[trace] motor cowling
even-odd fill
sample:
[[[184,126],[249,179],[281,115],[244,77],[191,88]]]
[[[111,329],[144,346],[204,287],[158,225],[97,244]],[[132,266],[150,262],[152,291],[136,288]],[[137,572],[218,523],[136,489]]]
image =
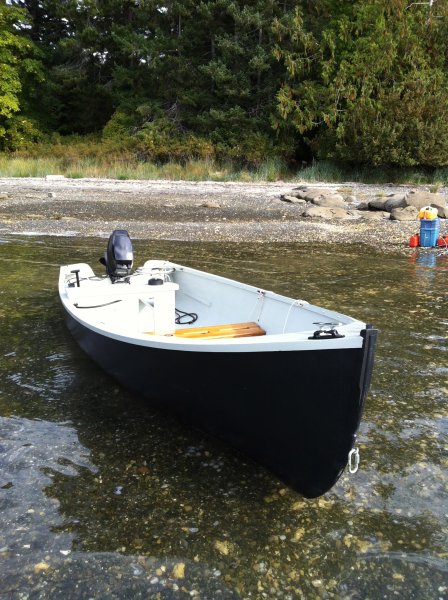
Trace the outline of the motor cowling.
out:
[[[106,252],[100,262],[106,266],[107,273],[113,283],[118,280],[125,280],[130,276],[133,263],[133,250],[131,241],[127,230],[114,230],[109,238]]]

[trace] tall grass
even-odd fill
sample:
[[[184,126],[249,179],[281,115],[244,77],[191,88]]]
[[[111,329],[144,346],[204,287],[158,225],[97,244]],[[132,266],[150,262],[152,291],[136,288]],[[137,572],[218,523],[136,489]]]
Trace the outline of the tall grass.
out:
[[[310,166],[304,168],[297,173],[297,178],[303,181],[314,182],[334,182],[338,183],[351,182],[378,184],[384,184],[388,183],[414,185],[431,185],[434,189],[448,185],[448,167],[438,169],[411,167],[375,167],[364,165],[351,165],[322,160],[313,162]]]
[[[375,168],[367,166],[350,165],[329,161],[315,161],[310,165],[297,171],[292,169],[280,156],[267,158],[256,166],[249,167],[235,160],[217,161],[212,158],[190,159],[160,163],[138,160],[138,150],[128,141],[120,142],[87,137],[56,138],[50,142],[38,144],[16,154],[0,154],[0,177],[42,177],[52,174],[57,174],[72,178],[109,178],[121,180],[136,179],[148,180],[159,179],[200,181],[206,180],[251,182],[255,181],[328,182],[357,182],[383,184],[388,183],[417,185],[421,184],[430,185],[433,191],[437,191],[440,187],[448,185],[448,167],[435,169],[423,168]]]
[[[65,157],[53,158],[29,158],[0,155],[0,177],[42,177],[52,174],[64,175],[69,178],[107,178],[123,180],[139,179],[144,180],[159,179],[201,181],[207,180],[220,181],[276,181],[285,177],[285,169],[283,161],[270,159],[261,164],[256,168],[249,168],[237,165],[230,161],[224,164],[211,160],[189,160],[184,163],[168,162],[160,165],[149,162],[141,162],[134,160],[123,160],[115,158],[70,158]]]
[[[29,158],[12,158],[7,155],[0,155],[0,176],[5,177],[42,177],[48,174],[62,173],[60,166],[60,160],[44,158],[39,159]]]

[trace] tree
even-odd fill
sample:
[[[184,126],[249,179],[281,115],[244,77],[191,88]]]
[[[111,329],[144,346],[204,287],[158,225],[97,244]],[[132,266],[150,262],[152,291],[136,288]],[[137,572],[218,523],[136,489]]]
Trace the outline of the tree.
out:
[[[284,12],[284,5],[275,0],[171,0],[161,3],[154,0],[12,0],[27,12],[31,21],[30,36],[43,52],[47,83],[40,87],[36,105],[40,107],[41,119],[48,129],[64,133],[87,133],[105,128],[107,135],[139,134],[140,139],[163,144],[175,138],[190,140],[193,154],[195,143],[206,149],[209,139],[220,154],[229,154],[258,161],[269,150],[274,136],[269,122],[274,110],[279,73],[284,69],[272,54],[273,37],[272,20]],[[203,138],[207,143],[200,145],[198,139]]]
[[[276,54],[286,67],[287,77],[278,94],[279,121],[294,126],[299,133],[307,136],[318,157],[375,164],[420,165],[448,165],[448,56],[447,52],[448,26],[448,7],[440,2],[437,18],[427,10],[429,5],[410,6],[403,0],[373,0],[369,2],[338,3],[324,0],[315,3],[315,10],[307,18],[303,9],[296,8],[289,22],[285,20],[275,23],[278,40]]]
[[[38,51],[27,35],[26,28],[27,24],[25,12],[5,4],[0,6],[0,148],[4,149],[19,145],[25,140],[25,136],[38,133],[31,121],[23,115],[18,119],[16,114],[28,108],[27,100],[35,82],[42,80],[43,76]]]
[[[274,17],[281,12],[280,4],[273,0],[232,1],[228,0],[184,0],[164,3],[164,10],[160,11],[153,47],[152,74],[156,85],[152,92],[152,102],[148,102],[147,122],[143,127],[151,132],[159,122],[169,120],[178,132],[193,132],[212,141],[218,154],[246,158],[251,162],[262,159],[272,144],[273,132],[270,125],[270,115],[274,112],[278,75],[282,67],[276,62],[272,54],[273,35],[272,24]]]

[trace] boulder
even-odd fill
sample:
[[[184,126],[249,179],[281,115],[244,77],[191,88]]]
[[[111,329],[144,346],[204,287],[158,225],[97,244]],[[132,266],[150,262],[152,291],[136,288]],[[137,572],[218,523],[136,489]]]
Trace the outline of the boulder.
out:
[[[388,199],[387,197],[377,197],[372,200],[369,201],[368,204],[370,210],[378,210],[382,211],[386,210],[385,206]]]
[[[314,205],[322,207],[327,207],[331,208],[333,207],[348,208],[343,198],[340,194],[329,194],[327,195],[321,195],[316,197],[311,201]]]
[[[402,208],[400,207],[392,209],[390,219],[398,221],[414,221],[417,219],[419,210],[412,206],[407,206]]]
[[[407,206],[406,195],[402,194],[392,194],[388,196],[384,205],[385,210],[389,212],[396,208],[403,208]]]
[[[291,192],[287,195],[294,196],[299,199],[303,199],[305,200],[306,193],[306,189],[302,189],[296,188]]]
[[[424,207],[430,205],[444,207],[446,204],[444,197],[441,194],[428,192],[419,192],[411,191],[407,197],[406,202],[407,206],[413,206],[419,210]]]
[[[357,206],[357,210],[364,211],[368,211],[369,209],[369,202],[365,201],[361,201]]]
[[[333,190],[324,188],[310,188],[303,191],[302,196],[305,200],[309,202],[313,202],[316,198],[330,195],[334,195]],[[341,198],[343,201],[342,195]]]
[[[439,205],[432,203],[431,206],[437,209],[438,213],[438,217],[443,218],[447,218],[448,212],[448,206],[444,205]]]
[[[308,218],[312,218],[328,220],[343,219],[353,219],[354,217],[353,213],[343,208],[337,207],[323,207],[312,205],[306,209],[302,215],[303,216]]]

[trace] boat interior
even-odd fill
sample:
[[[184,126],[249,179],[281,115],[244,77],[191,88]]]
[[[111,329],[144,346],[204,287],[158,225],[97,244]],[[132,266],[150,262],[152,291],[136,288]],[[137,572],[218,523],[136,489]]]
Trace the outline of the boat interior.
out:
[[[60,283],[61,296],[78,311],[83,320],[112,331],[126,330],[129,335],[160,335],[194,339],[220,339],[268,336],[281,334],[304,333],[311,334],[317,330],[326,331],[339,328],[358,322],[347,316],[312,305],[302,300],[296,300],[232,280],[166,261],[150,260],[127,277],[114,281],[108,276],[96,276],[90,266],[83,263],[62,267]]]

